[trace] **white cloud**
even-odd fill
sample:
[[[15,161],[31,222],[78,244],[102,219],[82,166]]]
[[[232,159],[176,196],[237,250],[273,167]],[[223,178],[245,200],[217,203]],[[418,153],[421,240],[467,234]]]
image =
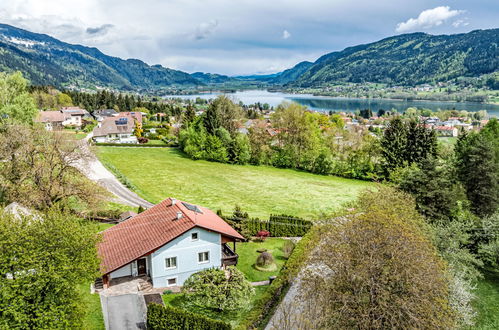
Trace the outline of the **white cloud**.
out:
[[[282,36],[283,39],[287,39],[291,37],[291,33],[290,33],[286,30],[284,30]]]
[[[466,11],[460,10],[451,10],[449,6],[440,6],[435,8],[422,11],[417,18],[411,18],[405,22],[398,23],[395,31],[399,32],[403,32],[414,31],[420,29],[426,29],[442,25],[446,21],[451,18],[461,14]]]
[[[194,34],[194,39],[199,40],[205,39],[214,32],[218,25],[218,20],[212,20],[206,23],[201,23],[197,28]]]
[[[453,27],[457,28],[463,26],[461,27],[467,26],[469,25],[469,21],[468,23],[467,18],[463,19],[460,19],[453,22],[452,25]]]

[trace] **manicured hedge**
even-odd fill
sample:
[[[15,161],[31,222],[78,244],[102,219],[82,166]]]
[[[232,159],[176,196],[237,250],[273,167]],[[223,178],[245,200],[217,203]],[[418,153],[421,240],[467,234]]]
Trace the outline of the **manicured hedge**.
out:
[[[270,232],[270,237],[302,237],[309,231],[312,226],[312,222],[304,219],[294,217],[286,216],[271,215],[269,221],[264,221],[257,219],[248,219],[243,222],[243,226],[246,226],[247,232],[254,237],[259,231],[264,230]]]
[[[147,329],[150,330],[224,330],[230,330],[231,326],[227,323],[218,320],[214,320],[199,314],[194,313],[169,306],[163,306],[153,303],[148,305],[147,316]]]
[[[241,330],[246,329],[258,329],[265,328],[270,318],[283,297],[286,293],[291,283],[298,274],[304,263],[307,261],[308,255],[313,249],[318,240],[318,228],[314,227],[298,242],[290,257],[282,269],[280,274],[272,283],[263,295],[255,303],[253,307],[249,312],[245,320],[236,328]]]
[[[176,147],[175,145],[171,146],[165,144],[165,145],[144,144],[130,144],[122,143],[124,144],[116,143],[95,143],[96,146],[105,146],[124,147],[141,147],[154,148],[154,147],[158,148]]]

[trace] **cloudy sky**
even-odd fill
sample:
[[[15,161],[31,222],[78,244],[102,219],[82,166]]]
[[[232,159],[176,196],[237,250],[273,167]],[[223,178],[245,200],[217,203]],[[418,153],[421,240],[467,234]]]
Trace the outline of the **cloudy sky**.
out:
[[[303,60],[313,61],[323,54],[357,44],[375,41],[390,35],[419,31],[435,34],[468,32],[475,29],[496,28],[499,15],[499,3],[495,0],[455,0],[446,2],[426,0],[411,1],[403,0],[286,0],[55,0],[0,0],[0,22],[24,28],[34,32],[45,33],[67,42],[97,47],[106,54],[126,58],[138,58],[150,64],[157,64],[190,72],[202,71],[232,75],[272,73],[288,68]]]

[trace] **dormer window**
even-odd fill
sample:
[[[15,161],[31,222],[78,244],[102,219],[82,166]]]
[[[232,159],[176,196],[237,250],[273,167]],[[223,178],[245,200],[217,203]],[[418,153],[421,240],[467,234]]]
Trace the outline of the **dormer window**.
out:
[[[195,232],[193,233],[191,233],[191,241],[197,241],[199,238],[199,233]]]

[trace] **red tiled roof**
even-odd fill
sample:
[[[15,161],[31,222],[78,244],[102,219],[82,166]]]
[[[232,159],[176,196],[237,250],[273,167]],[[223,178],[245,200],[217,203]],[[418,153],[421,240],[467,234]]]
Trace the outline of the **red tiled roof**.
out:
[[[245,239],[222,219],[209,209],[198,206],[202,213],[197,213],[188,209],[178,199],[173,206],[170,198],[127,220],[108,229],[103,232],[103,239],[98,248],[101,259],[101,271],[106,274],[111,272],[129,263],[134,260],[150,253],[194,227],[200,227],[237,239]],[[177,220],[177,212],[183,213],[181,219]]]
[[[64,114],[62,111],[40,111],[36,120],[36,122],[63,122],[68,119],[69,115]]]

